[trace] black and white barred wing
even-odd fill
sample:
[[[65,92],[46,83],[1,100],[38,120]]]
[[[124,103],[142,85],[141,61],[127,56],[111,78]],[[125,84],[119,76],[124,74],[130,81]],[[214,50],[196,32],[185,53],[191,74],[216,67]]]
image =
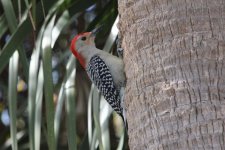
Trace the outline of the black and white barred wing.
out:
[[[120,97],[119,92],[116,88],[115,84],[114,84],[112,76],[108,67],[105,63],[99,56],[96,55],[91,58],[89,63],[86,69],[87,69],[88,74],[92,81],[97,87],[103,95],[106,100],[116,112],[122,116],[122,110],[120,102]]]

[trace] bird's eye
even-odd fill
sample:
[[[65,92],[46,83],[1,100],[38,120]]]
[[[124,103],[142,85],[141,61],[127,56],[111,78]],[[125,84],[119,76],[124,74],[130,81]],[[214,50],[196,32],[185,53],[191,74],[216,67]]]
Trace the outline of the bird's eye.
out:
[[[86,37],[82,37],[81,40],[84,41],[86,40]]]

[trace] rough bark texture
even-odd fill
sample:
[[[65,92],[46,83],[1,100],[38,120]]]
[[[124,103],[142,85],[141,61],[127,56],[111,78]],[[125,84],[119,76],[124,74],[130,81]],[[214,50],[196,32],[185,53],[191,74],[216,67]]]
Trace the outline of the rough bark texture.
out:
[[[123,0],[119,0],[118,4],[120,17],[119,27],[123,39],[122,46],[125,50],[124,55],[125,68],[127,79],[125,102],[127,110],[127,114],[129,141],[130,148],[139,150],[172,149],[225,149],[225,63],[225,0]]]

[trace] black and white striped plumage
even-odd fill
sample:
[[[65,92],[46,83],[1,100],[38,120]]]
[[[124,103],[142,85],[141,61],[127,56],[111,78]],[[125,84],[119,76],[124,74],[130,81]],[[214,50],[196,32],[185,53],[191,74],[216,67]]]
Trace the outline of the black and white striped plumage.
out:
[[[117,113],[123,117],[122,112],[123,114],[123,110],[121,106],[121,101],[120,92],[117,88],[113,80],[112,75],[110,72],[109,68],[106,64],[99,56],[96,55],[92,57],[87,65],[87,67],[86,69],[88,74],[92,81],[97,87],[103,95],[106,100]]]

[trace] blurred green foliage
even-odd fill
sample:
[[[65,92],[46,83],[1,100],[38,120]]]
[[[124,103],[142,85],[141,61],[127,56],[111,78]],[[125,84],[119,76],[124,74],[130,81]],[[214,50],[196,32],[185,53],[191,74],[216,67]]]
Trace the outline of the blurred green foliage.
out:
[[[127,145],[124,133],[123,123],[120,117],[114,113],[95,87],[90,82],[85,72],[76,61],[69,50],[70,40],[78,33],[93,30],[95,27],[103,24],[103,30],[97,35],[96,42],[96,46],[101,49],[111,52],[115,49],[115,41],[118,31],[115,31],[117,18],[117,0],[46,0],[26,0],[22,1],[0,0],[0,114],[1,118],[0,123],[0,149],[7,150],[9,149],[18,150],[61,149],[127,149]]]

